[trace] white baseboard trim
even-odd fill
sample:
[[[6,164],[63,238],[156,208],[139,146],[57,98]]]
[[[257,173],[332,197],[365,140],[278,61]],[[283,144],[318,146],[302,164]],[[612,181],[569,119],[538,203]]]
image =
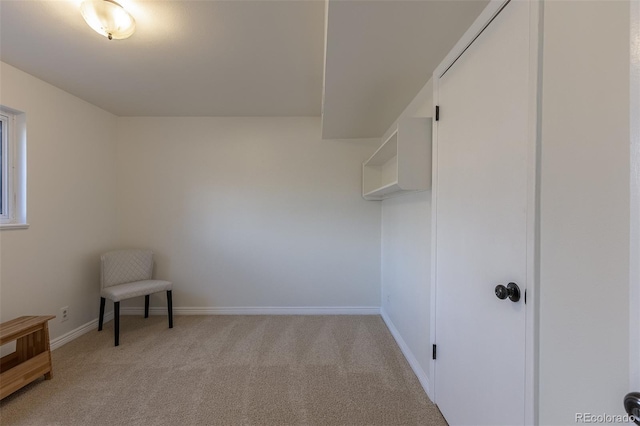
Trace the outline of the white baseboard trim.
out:
[[[393,323],[383,308],[380,309],[380,314],[392,335],[400,348],[402,352],[429,398],[433,401],[429,380],[425,372],[410,349]]]
[[[174,315],[380,315],[380,307],[174,307],[173,310]],[[144,315],[144,307],[121,307],[120,311],[121,315]],[[166,307],[150,307],[149,312],[150,315],[166,315],[167,311]]]
[[[50,349],[54,350],[64,345],[89,332],[98,328],[98,320],[97,318],[75,329],[68,332],[63,335],[53,339],[50,342]],[[114,315],[113,311],[105,313],[104,322],[112,320]]]

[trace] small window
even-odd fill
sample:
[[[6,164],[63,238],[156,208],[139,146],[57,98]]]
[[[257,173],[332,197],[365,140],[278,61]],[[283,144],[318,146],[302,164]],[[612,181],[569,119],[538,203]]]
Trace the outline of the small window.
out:
[[[25,159],[26,147],[26,132],[24,115],[0,106],[0,217],[0,227],[5,228],[26,227],[26,163]]]

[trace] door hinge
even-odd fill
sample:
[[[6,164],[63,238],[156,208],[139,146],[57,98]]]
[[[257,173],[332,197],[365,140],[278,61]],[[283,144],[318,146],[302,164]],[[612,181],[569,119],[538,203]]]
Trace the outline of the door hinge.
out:
[[[438,345],[434,344],[432,346],[432,359],[434,360],[436,359],[437,351],[437,346]]]
[[[524,302],[526,305],[527,301],[527,291],[525,288],[524,295]]]
[[[440,106],[436,105],[435,110],[435,121],[439,121],[440,111],[439,107]]]

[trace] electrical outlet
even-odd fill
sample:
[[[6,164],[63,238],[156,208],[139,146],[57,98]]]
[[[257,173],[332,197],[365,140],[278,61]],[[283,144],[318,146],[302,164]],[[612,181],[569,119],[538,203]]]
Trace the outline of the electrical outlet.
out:
[[[391,299],[391,295],[389,293],[388,295],[387,293],[386,298],[387,303],[390,303]]]
[[[67,306],[60,308],[60,321],[63,322],[67,321],[68,319],[69,311],[69,307]]]

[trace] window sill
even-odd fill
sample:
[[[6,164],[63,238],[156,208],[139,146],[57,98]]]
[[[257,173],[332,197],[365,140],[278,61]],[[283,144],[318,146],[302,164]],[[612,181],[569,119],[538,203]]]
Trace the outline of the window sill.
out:
[[[26,223],[2,223],[4,224],[0,224],[0,230],[9,230],[24,229],[28,229],[30,224]]]

